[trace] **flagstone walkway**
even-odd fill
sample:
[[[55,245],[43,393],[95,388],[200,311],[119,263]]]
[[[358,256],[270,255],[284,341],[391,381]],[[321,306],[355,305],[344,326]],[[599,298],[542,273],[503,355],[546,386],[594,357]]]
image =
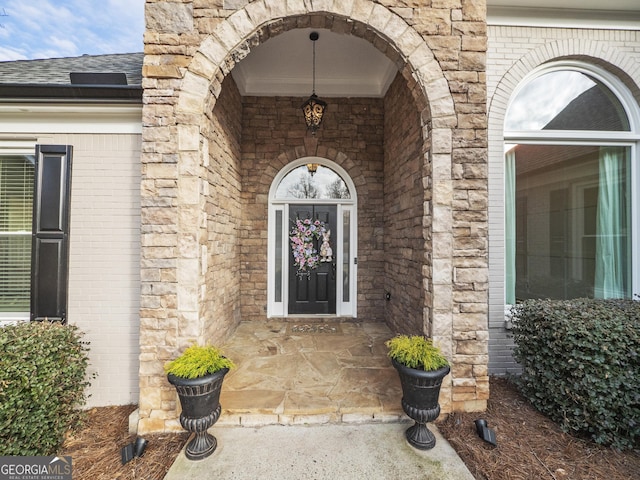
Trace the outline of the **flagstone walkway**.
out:
[[[290,425],[337,423],[394,422],[407,419],[401,408],[401,388],[397,373],[389,361],[384,343],[392,334],[388,327],[381,323],[322,321],[304,319],[300,321],[268,320],[264,322],[242,322],[232,337],[222,348],[224,353],[238,365],[225,377],[220,402],[224,411],[216,425],[260,426],[277,424]]]

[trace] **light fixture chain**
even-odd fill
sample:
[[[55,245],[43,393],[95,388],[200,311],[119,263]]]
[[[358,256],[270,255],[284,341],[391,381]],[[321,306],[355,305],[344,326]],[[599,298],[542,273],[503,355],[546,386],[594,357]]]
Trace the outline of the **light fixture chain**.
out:
[[[315,90],[316,66],[316,43],[317,42],[313,41],[313,58],[312,79],[312,93],[315,94]]]

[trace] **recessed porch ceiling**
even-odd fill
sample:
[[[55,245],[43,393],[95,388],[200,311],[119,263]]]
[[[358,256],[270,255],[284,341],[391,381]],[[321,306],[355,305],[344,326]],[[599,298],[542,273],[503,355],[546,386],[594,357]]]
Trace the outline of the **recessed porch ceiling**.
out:
[[[312,54],[313,44],[308,35],[313,31],[319,32],[319,38],[316,42],[316,93],[321,97],[382,97],[395,77],[398,69],[388,58],[368,42],[355,36],[335,33],[325,29],[315,29],[307,28],[291,30],[271,39],[252,50],[248,56],[236,65],[232,72],[233,77],[242,95],[261,96],[295,96],[306,97],[312,93]]]

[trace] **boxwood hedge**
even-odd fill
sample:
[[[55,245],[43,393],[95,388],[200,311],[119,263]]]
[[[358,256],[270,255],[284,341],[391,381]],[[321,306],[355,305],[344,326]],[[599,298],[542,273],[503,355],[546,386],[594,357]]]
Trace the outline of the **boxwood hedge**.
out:
[[[85,374],[88,363],[88,344],[82,341],[80,332],[73,326],[47,322],[33,322],[7,326],[0,328],[0,438],[0,456],[21,455],[53,455],[62,444],[66,431],[76,426],[81,417],[80,407],[85,403],[85,388],[90,384]]]
[[[640,301],[577,299],[565,301],[543,300],[529,300],[515,306],[513,310],[514,357],[524,368],[518,382],[521,390],[534,406],[560,425],[563,430],[579,435],[586,435],[598,443],[621,449],[636,448],[640,445]]]

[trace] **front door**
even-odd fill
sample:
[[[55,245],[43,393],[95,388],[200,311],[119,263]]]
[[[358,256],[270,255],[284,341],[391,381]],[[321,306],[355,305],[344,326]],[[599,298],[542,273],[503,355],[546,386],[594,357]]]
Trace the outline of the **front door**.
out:
[[[319,220],[327,235],[313,236],[311,243],[313,248],[307,250],[306,257],[317,257],[318,262],[313,262],[315,267],[301,270],[295,260],[292,248],[289,248],[289,295],[288,310],[289,314],[336,314],[336,256],[337,250],[335,241],[337,234],[337,205],[299,205],[291,204],[289,207],[290,225],[295,225],[297,219],[302,220],[310,219],[314,222]],[[326,255],[327,251],[333,255]]]

